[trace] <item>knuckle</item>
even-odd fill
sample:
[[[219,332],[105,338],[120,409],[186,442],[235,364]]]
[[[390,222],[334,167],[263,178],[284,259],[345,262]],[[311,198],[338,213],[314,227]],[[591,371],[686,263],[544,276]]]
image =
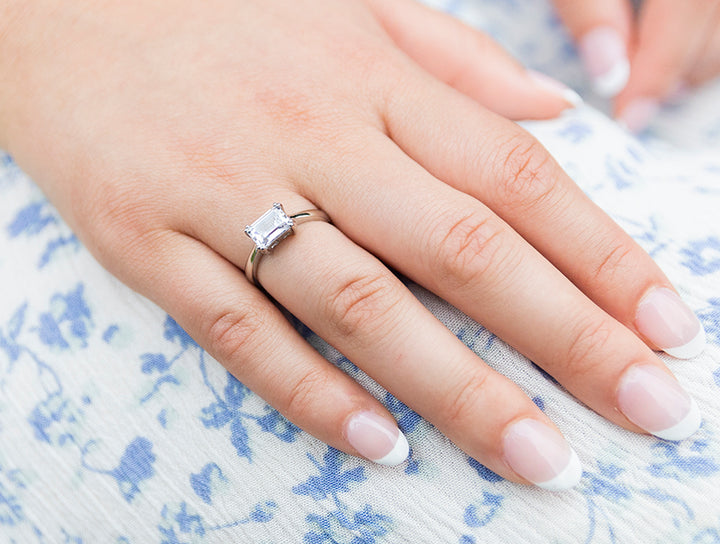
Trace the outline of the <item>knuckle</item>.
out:
[[[601,353],[605,350],[611,339],[613,328],[609,322],[605,319],[593,319],[592,321],[583,323],[576,328],[572,336],[567,350],[566,363],[569,372],[574,373],[579,371],[584,372],[589,370],[590,361],[595,359],[602,360],[602,357],[590,357],[591,354]]]
[[[214,317],[210,320],[204,335],[208,343],[208,349],[212,355],[227,364],[244,355],[248,352],[258,333],[262,330],[263,320],[260,314],[249,305],[244,308],[225,311]]]
[[[502,225],[492,215],[483,215],[477,212],[472,212],[459,219],[453,218],[448,221],[446,225],[435,229],[439,237],[439,241],[430,247],[437,247],[437,268],[442,276],[441,280],[455,287],[463,287],[476,281],[494,267],[501,265],[502,261],[509,255],[508,245],[503,244],[504,234]]]
[[[334,325],[342,335],[350,337],[358,336],[361,330],[365,333],[369,332],[368,327],[380,327],[385,325],[383,318],[398,302],[397,287],[390,277],[386,274],[373,272],[367,273],[357,273],[345,279],[338,285],[333,288],[327,298],[327,306],[326,313]]]
[[[474,372],[468,379],[460,383],[455,390],[447,398],[450,402],[446,402],[442,410],[442,416],[445,421],[455,424],[460,424],[464,421],[471,421],[479,416],[475,409],[478,399],[482,398],[488,385],[489,372],[482,373],[478,372]]]
[[[314,400],[319,393],[329,390],[329,373],[319,367],[310,370],[304,373],[299,380],[294,383],[291,389],[286,397],[282,412],[291,419],[296,421],[304,419],[313,415]]]
[[[592,274],[593,281],[610,281],[622,274],[623,275],[627,272],[628,268],[632,267],[635,260],[631,259],[634,252],[634,247],[630,244],[626,242],[617,242],[607,251],[603,252],[604,258],[600,263],[593,267]]]
[[[528,134],[519,133],[498,148],[499,181],[497,188],[501,201],[507,206],[522,210],[528,210],[552,199],[558,192],[558,182],[560,178],[552,169],[552,162],[549,153],[535,138]]]

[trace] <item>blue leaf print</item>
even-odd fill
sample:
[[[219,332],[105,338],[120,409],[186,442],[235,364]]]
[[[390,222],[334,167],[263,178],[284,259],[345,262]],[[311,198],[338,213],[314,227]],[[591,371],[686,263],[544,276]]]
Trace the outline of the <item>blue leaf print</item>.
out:
[[[25,316],[28,304],[26,302],[17,309],[13,315],[8,323],[8,334],[10,340],[16,340],[25,322]]]
[[[468,463],[477,471],[478,475],[484,479],[489,482],[497,482],[503,480],[503,478],[492,471],[473,458],[468,456]]]
[[[7,232],[11,238],[15,238],[21,234],[32,235],[38,234],[48,226],[57,223],[57,219],[52,211],[47,200],[34,202],[21,209],[7,228]]]
[[[199,347],[195,341],[181,328],[173,318],[168,315],[166,318],[164,326],[165,327],[164,336],[166,339],[173,342],[178,341],[183,349],[190,347]]]
[[[249,389],[235,378],[231,375],[228,375],[228,381],[224,391],[225,395],[225,399],[231,408],[237,408],[241,407],[245,398],[249,393]]]
[[[301,432],[299,428],[285,418],[276,410],[269,406],[266,406],[265,409],[267,413],[256,420],[257,423],[264,432],[271,433],[284,442],[289,443],[295,441],[297,434]]]
[[[341,470],[345,455],[333,448],[329,448],[323,458],[324,463],[319,463],[310,453],[306,454],[319,470],[319,476],[311,476],[303,483],[292,488],[293,493],[300,495],[308,495],[317,500],[321,500],[338,493],[350,491],[351,484],[358,483],[366,480],[363,466],[358,466],[349,470]]]
[[[252,455],[249,446],[249,439],[247,430],[240,418],[236,418],[230,423],[231,437],[231,443],[235,448],[238,456],[247,458],[250,461],[252,461]]]
[[[419,415],[395,397],[390,393],[385,393],[385,402],[386,406],[396,419],[399,427],[405,434],[412,432],[420,422],[422,419]]]

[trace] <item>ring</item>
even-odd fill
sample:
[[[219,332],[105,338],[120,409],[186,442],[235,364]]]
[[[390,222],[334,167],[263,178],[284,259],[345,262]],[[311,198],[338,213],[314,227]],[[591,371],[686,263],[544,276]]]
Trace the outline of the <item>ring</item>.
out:
[[[257,279],[257,269],[262,256],[268,253],[282,241],[294,232],[294,227],[305,222],[318,221],[330,222],[329,216],[324,211],[317,209],[306,210],[290,216],[284,211],[282,204],[274,203],[272,207],[251,224],[245,227],[245,233],[253,242],[255,246],[248,257],[245,268],[245,274],[249,281],[256,285],[260,285]]]

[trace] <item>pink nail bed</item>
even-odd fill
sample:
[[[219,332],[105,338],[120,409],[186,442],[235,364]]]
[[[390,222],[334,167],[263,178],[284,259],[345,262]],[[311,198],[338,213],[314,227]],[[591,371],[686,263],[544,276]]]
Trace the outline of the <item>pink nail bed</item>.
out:
[[[642,299],[638,306],[635,319],[635,325],[640,333],[665,352],[677,358],[689,358],[699,355],[705,348],[705,332],[700,322],[693,312],[681,299],[675,292],[667,288],[655,288]]]
[[[657,437],[669,440],[683,440],[697,431],[701,424],[701,414],[696,403],[674,378],[661,369],[653,365],[636,365],[629,368],[622,377],[618,389],[618,408],[629,420]]]
[[[624,109],[620,115],[618,120],[632,133],[637,134],[643,131],[657,114],[660,108],[660,104],[657,100],[648,98],[638,98],[629,103]]]
[[[349,443],[363,456],[377,463],[392,466],[402,463],[407,458],[409,451],[409,445],[404,435],[397,426],[374,412],[367,411],[353,415],[346,424],[346,436]]]
[[[555,491],[569,489],[575,486],[580,480],[582,473],[581,466],[577,455],[561,435],[548,426],[536,420],[529,418],[518,421],[511,426],[506,433],[503,440],[503,450],[505,459],[512,469],[518,474],[541,488]]]
[[[603,25],[590,30],[579,41],[579,51],[586,68],[592,79],[595,91],[602,96],[611,97],[619,93],[626,86],[630,72],[630,66],[627,56],[626,48],[623,38],[613,27]]]

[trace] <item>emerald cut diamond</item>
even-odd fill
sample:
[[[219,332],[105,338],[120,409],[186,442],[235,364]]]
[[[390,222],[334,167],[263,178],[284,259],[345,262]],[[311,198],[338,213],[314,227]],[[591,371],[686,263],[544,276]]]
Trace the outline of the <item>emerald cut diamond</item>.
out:
[[[260,251],[266,251],[274,247],[292,232],[293,223],[293,219],[286,214],[280,203],[274,203],[272,208],[266,212],[254,222],[245,228],[245,232],[255,244]]]

